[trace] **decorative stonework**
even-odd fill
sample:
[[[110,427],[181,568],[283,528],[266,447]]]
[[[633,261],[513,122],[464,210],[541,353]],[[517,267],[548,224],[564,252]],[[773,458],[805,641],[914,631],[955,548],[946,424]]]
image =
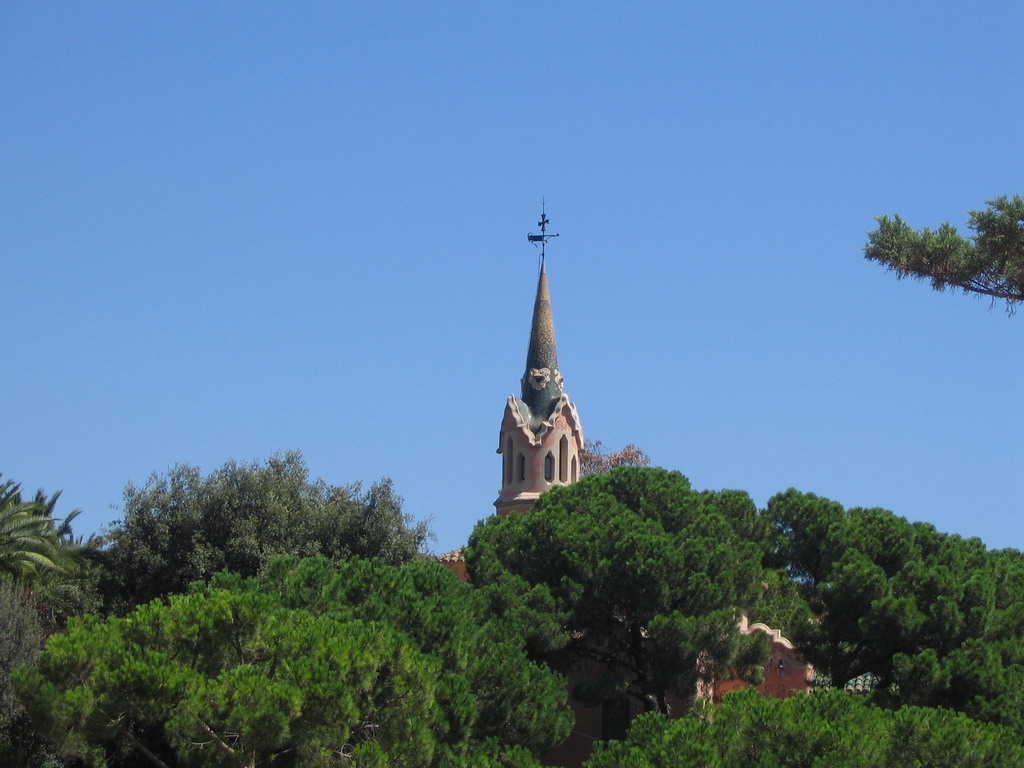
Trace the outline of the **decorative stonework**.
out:
[[[503,444],[503,436],[509,433],[522,433],[530,446],[540,446],[545,439],[547,434],[555,430],[566,430],[572,433],[579,446],[583,446],[585,442],[577,409],[564,392],[555,403],[550,417],[544,421],[530,422],[528,407],[519,399],[512,395],[508,396],[505,412],[499,437],[498,453],[502,452]]]
[[[782,635],[781,631],[759,622],[749,626],[749,618],[744,610],[737,627],[742,634],[765,633],[771,642],[771,656],[764,668],[765,672],[764,681],[756,687],[764,693],[777,698],[787,698],[793,695],[806,694],[810,692],[814,677],[814,668],[799,655],[791,641]],[[714,701],[720,701],[722,696],[730,691],[749,686],[737,677],[715,681],[713,693]]]
[[[551,372],[549,368],[545,367],[541,368],[530,368],[523,380],[534,390],[541,391],[551,380]]]

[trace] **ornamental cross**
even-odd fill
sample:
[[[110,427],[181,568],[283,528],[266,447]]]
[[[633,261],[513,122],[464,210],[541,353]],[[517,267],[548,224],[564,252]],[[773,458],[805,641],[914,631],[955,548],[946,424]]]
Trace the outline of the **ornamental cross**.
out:
[[[539,242],[541,249],[541,264],[544,265],[546,243],[548,239],[559,236],[557,233],[553,234],[548,234],[546,230],[550,220],[546,217],[545,208],[545,202],[542,198],[542,213],[538,225],[540,228],[540,234],[528,233],[528,241],[536,246]]]

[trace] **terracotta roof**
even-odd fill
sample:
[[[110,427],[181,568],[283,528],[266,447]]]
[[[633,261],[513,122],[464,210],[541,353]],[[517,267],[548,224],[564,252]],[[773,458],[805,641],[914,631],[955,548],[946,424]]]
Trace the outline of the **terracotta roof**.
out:
[[[817,674],[815,680],[815,689],[826,691],[836,689],[842,690],[848,693],[867,694],[873,691],[879,684],[879,678],[870,672],[854,677],[841,686],[834,685],[830,677],[824,674]]]
[[[878,677],[871,673],[865,673],[847,681],[843,688],[847,692],[864,694],[869,693],[876,688],[879,682]]]
[[[457,549],[437,556],[437,560],[440,562],[456,562],[465,561],[464,554],[465,547],[461,547]]]

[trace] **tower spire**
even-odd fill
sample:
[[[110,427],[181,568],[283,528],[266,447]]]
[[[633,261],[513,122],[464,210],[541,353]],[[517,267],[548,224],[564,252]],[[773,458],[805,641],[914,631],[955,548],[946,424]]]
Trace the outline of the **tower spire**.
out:
[[[542,262],[537,286],[525,369],[521,384],[522,399],[529,407],[534,419],[545,420],[550,413],[551,408],[562,392],[562,378],[559,371],[554,327],[546,268]]]
[[[521,398],[509,394],[504,413],[497,452],[502,455],[502,486],[495,504],[498,514],[503,516],[512,511],[530,509],[543,492],[555,486],[570,484],[578,479],[580,471],[579,453],[585,442],[575,407],[563,391],[563,380],[559,371],[545,258],[546,242],[557,235],[547,232],[548,222],[542,202],[542,214],[539,222],[540,234],[529,233],[528,241],[541,248],[539,271],[525,371],[521,381]]]
[[[541,244],[541,259],[525,371],[521,383],[522,399],[529,407],[534,420],[545,420],[550,414],[554,404],[562,394],[562,378],[559,372],[554,328],[546,269],[545,252],[547,240],[558,235],[547,233],[548,220],[542,199],[542,213],[538,224],[541,230],[540,235],[528,234],[528,240],[535,245]]]

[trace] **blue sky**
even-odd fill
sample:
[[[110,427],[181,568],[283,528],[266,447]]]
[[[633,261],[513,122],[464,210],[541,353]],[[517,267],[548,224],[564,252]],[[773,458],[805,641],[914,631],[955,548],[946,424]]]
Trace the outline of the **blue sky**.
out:
[[[740,488],[760,503],[790,486],[856,506],[878,506],[999,547],[1024,548],[1021,322],[985,301],[896,280],[860,253],[875,216],[899,211],[914,227],[966,222],[967,211],[998,195],[1023,193],[1023,5],[1018,2],[701,3],[141,2],[116,4],[7,1],[0,6],[0,263],[3,275],[5,372],[0,381],[0,472],[31,490],[64,491],[62,509],[82,508],[82,532],[116,520],[123,486],[183,462],[205,468],[300,448],[314,474],[334,484],[391,476],[413,516],[434,518],[438,552],[463,544],[476,520],[491,514],[499,484],[498,429],[506,395],[517,390],[526,352],[538,254],[527,242],[544,196],[554,232],[548,263],[561,366],[587,435],[615,448],[634,441],[659,465],[683,471],[698,488]]]

